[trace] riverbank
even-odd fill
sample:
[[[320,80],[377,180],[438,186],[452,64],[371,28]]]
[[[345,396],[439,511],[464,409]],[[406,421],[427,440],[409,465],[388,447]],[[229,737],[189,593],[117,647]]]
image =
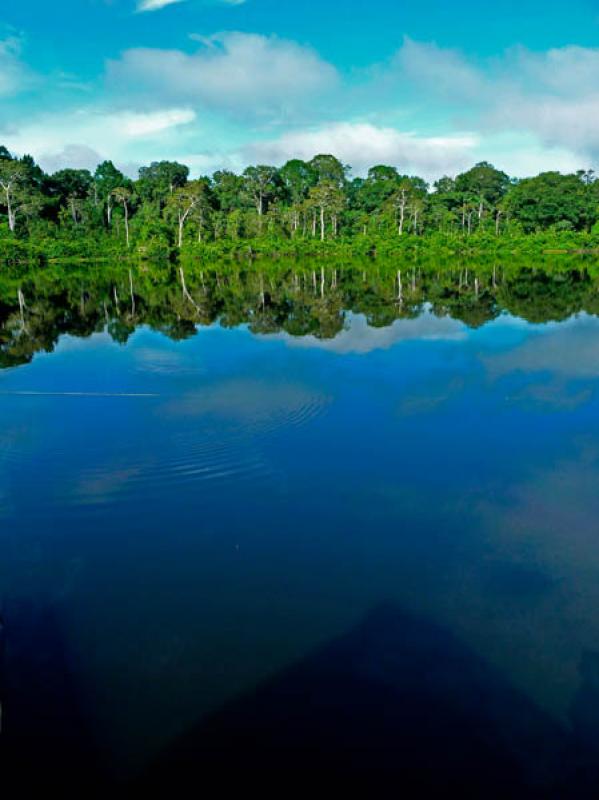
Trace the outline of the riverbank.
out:
[[[321,241],[317,239],[287,239],[281,238],[227,239],[205,242],[185,242],[180,249],[163,239],[131,241],[129,247],[110,235],[94,237],[73,235],[50,237],[37,241],[7,236],[0,238],[0,263],[7,265],[26,265],[33,266],[65,261],[84,262],[103,259],[113,261],[188,262],[192,261],[209,262],[218,260],[249,261],[261,258],[278,259],[314,258],[335,261],[358,258],[377,260],[409,257],[438,259],[561,256],[599,257],[599,233],[547,232],[515,236],[475,233],[469,236],[434,234],[421,236],[409,235],[391,237],[369,236],[343,237]]]

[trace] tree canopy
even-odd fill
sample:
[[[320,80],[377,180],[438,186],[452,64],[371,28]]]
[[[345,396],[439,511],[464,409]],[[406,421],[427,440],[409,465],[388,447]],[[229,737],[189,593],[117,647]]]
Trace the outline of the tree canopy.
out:
[[[549,172],[517,181],[484,160],[456,176],[442,176],[430,186],[421,176],[409,174],[396,165],[378,164],[371,167],[365,177],[352,177],[350,167],[331,154],[318,154],[310,160],[291,159],[280,167],[266,164],[250,165],[240,174],[227,169],[191,180],[188,166],[174,161],[157,161],[140,168],[136,178],[126,176],[112,161],[104,161],[92,172],[68,167],[47,175],[30,156],[16,157],[0,145],[0,223],[16,241],[62,242],[63,251],[84,237],[159,252],[212,243],[269,240],[321,241],[332,239],[355,241],[370,237],[377,241],[438,235],[467,238],[475,234],[502,237],[544,232],[599,232],[599,183],[591,169],[569,174]]]

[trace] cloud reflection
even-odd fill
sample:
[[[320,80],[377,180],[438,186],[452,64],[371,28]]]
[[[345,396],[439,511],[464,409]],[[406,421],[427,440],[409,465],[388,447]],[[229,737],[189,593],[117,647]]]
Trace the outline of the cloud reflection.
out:
[[[366,316],[362,314],[348,314],[347,327],[333,339],[320,339],[312,335],[294,337],[286,333],[271,334],[268,338],[283,340],[289,347],[308,348],[315,348],[339,354],[366,354],[376,350],[386,350],[403,341],[426,340],[443,340],[460,341],[466,339],[468,334],[467,326],[459,321],[446,317],[437,317],[428,308],[419,317],[412,319],[400,319],[385,327],[373,327],[369,325]]]

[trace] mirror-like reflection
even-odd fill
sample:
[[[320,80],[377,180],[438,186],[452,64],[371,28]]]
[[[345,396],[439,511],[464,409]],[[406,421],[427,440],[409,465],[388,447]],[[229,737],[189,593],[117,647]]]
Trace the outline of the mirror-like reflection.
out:
[[[177,341],[196,335],[197,327],[218,323],[225,328],[246,324],[254,334],[285,333],[295,337],[313,336],[319,339],[334,339],[347,327],[348,315],[363,315],[369,328],[386,328],[398,320],[417,319],[426,308],[436,317],[458,320],[475,329],[505,313],[533,323],[561,321],[577,313],[599,314],[599,283],[593,268],[567,263],[536,268],[502,264],[433,266],[428,264],[377,265],[371,262],[347,267],[265,264],[243,267],[230,264],[186,267],[138,265],[130,269],[109,266],[53,267],[12,277],[5,275],[0,285],[0,367],[9,367],[28,362],[37,351],[51,351],[63,333],[84,337],[105,330],[114,341],[124,344],[139,326],[147,326]]]
[[[23,773],[34,752],[45,780],[59,785],[80,779],[79,789],[168,785],[174,776],[222,775],[231,760],[258,782],[300,772],[308,787],[318,779],[350,784],[393,780],[406,789],[473,788],[486,796],[594,796],[599,748],[599,557],[597,535],[599,463],[599,283],[592,263],[526,267],[514,265],[313,265],[74,267],[3,276],[0,288],[0,470],[0,573],[3,601],[3,722],[12,765]]]

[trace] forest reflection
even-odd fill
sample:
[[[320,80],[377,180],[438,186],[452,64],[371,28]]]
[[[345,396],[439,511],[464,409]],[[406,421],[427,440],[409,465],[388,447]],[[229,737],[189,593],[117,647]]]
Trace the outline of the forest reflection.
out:
[[[475,329],[505,313],[534,324],[562,320],[580,312],[599,316],[599,278],[592,267],[583,262],[536,266],[489,264],[481,265],[379,264],[369,263],[335,267],[330,264],[290,265],[273,262],[243,266],[226,263],[215,265],[110,265],[54,266],[19,275],[4,275],[0,284],[0,368],[28,363],[37,352],[51,352],[62,334],[85,337],[104,330],[114,341],[124,344],[139,326],[146,326],[177,341],[194,336],[199,327],[217,323],[224,327],[246,326],[255,334],[285,333],[293,337],[311,336],[323,340],[333,339],[346,329],[351,315],[361,314],[371,328],[385,328],[398,320],[418,318],[425,310],[437,318],[455,319]]]

